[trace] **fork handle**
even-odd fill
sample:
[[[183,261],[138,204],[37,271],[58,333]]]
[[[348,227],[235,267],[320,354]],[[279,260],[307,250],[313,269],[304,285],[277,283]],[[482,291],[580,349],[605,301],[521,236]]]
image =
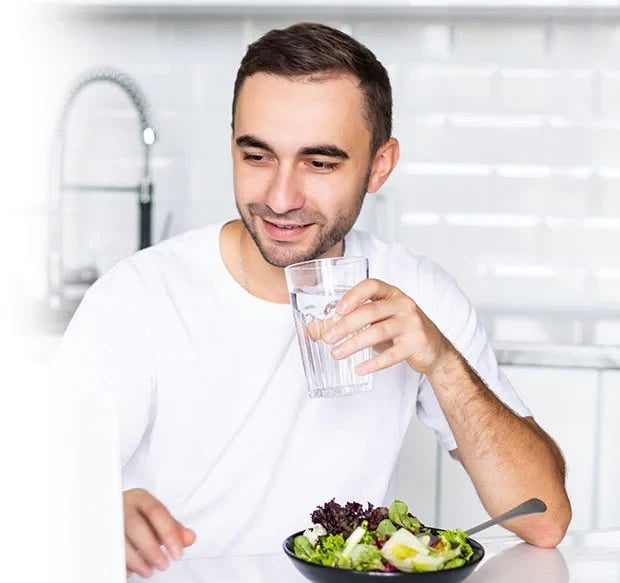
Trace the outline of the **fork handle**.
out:
[[[541,500],[537,498],[531,498],[508,511],[492,519],[471,528],[466,531],[467,535],[472,535],[492,526],[510,519],[520,516],[537,513],[541,513],[547,510],[546,504]]]

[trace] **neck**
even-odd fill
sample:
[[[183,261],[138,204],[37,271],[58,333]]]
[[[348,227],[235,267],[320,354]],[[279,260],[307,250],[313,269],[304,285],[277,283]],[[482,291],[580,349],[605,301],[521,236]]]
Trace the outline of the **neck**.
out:
[[[289,303],[289,295],[283,268],[274,266],[266,261],[241,221],[238,223],[239,241],[239,261],[241,269],[242,284],[248,292],[262,299],[277,303]]]
[[[249,293],[264,300],[276,303],[290,303],[289,295],[284,272],[284,268],[273,266],[265,260],[250,234],[246,230],[241,220],[227,225],[231,230],[230,242],[236,250],[236,253],[230,254],[230,259],[236,255],[234,260],[228,264],[228,269],[235,278]],[[344,244],[342,241],[320,257],[336,257],[344,254]],[[234,269],[236,264],[239,269]]]

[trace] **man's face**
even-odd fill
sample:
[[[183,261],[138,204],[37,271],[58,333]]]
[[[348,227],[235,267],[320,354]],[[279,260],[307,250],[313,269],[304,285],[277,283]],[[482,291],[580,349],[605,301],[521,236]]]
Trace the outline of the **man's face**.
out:
[[[294,79],[258,73],[245,79],[237,100],[232,141],[233,168],[236,204],[243,221],[266,261],[279,267],[328,255],[352,227],[359,214],[367,188],[370,165],[370,133],[363,115],[363,95],[355,78],[346,75],[316,81],[305,78]]]

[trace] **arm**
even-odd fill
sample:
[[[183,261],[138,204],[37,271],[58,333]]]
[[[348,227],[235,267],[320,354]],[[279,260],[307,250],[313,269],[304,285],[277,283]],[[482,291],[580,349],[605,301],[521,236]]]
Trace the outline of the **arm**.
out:
[[[494,516],[531,497],[537,497],[545,501],[549,510],[543,514],[514,519],[504,525],[528,542],[543,547],[554,547],[562,540],[571,518],[570,504],[564,487],[565,469],[563,457],[554,442],[531,417],[522,418],[514,414],[493,394],[454,348],[450,348],[449,355],[442,366],[427,375],[459,447],[450,454],[461,461],[472,481],[484,507],[490,515]]]
[[[557,447],[532,419],[524,419],[516,415],[498,400],[449,341],[413,300],[400,290],[379,280],[367,279],[346,293],[336,308],[340,318],[325,331],[324,340],[335,344],[350,334],[357,333],[331,351],[335,358],[344,358],[370,345],[378,354],[355,369],[358,374],[370,373],[404,362],[427,377],[457,442],[458,456],[471,478],[485,508],[493,516],[532,496],[542,498],[550,509],[542,515],[517,518],[505,525],[531,544],[548,547],[557,545],[563,538],[571,518],[570,506],[564,487],[564,463]]]
[[[103,395],[113,400],[118,415],[120,444],[120,460],[123,466],[123,492],[126,568],[128,574],[136,573],[148,578],[155,568],[162,570],[169,565],[168,556],[179,560],[183,547],[193,544],[196,534],[176,520],[162,502],[149,493],[127,478],[126,467],[150,425],[154,398],[152,364],[151,320],[145,305],[148,301],[148,292],[129,262],[124,261],[98,280],[90,289],[77,311],[63,339],[54,362],[54,374],[65,390],[71,391],[80,397],[76,402],[98,402],[95,397]],[[84,543],[86,547],[91,537],[85,536]],[[88,528],[97,529],[97,524],[89,524]],[[165,545],[167,553],[162,552],[161,545]]]

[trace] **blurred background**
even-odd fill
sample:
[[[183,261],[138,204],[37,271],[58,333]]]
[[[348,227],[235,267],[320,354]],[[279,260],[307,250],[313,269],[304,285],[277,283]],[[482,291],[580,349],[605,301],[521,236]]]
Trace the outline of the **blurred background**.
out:
[[[379,194],[368,197],[357,226],[405,244],[414,254],[430,255],[452,273],[480,311],[503,367],[538,419],[567,455],[569,492],[575,509],[572,529],[620,527],[620,458],[614,448],[620,441],[620,151],[620,3],[612,0],[534,1],[350,1],[78,0],[36,3],[29,19],[37,34],[36,59],[46,82],[38,132],[45,144],[45,178],[22,214],[29,234],[26,256],[18,273],[19,293],[30,319],[29,336],[37,364],[44,369],[80,297],[96,277],[141,246],[235,215],[229,142],[233,81],[246,46],[266,31],[306,19],[336,26],[366,44],[389,70],[394,92],[394,133],[402,147],[400,164]],[[397,493],[428,523],[467,528],[485,515],[465,473],[435,444],[434,437],[413,419],[396,476]]]

